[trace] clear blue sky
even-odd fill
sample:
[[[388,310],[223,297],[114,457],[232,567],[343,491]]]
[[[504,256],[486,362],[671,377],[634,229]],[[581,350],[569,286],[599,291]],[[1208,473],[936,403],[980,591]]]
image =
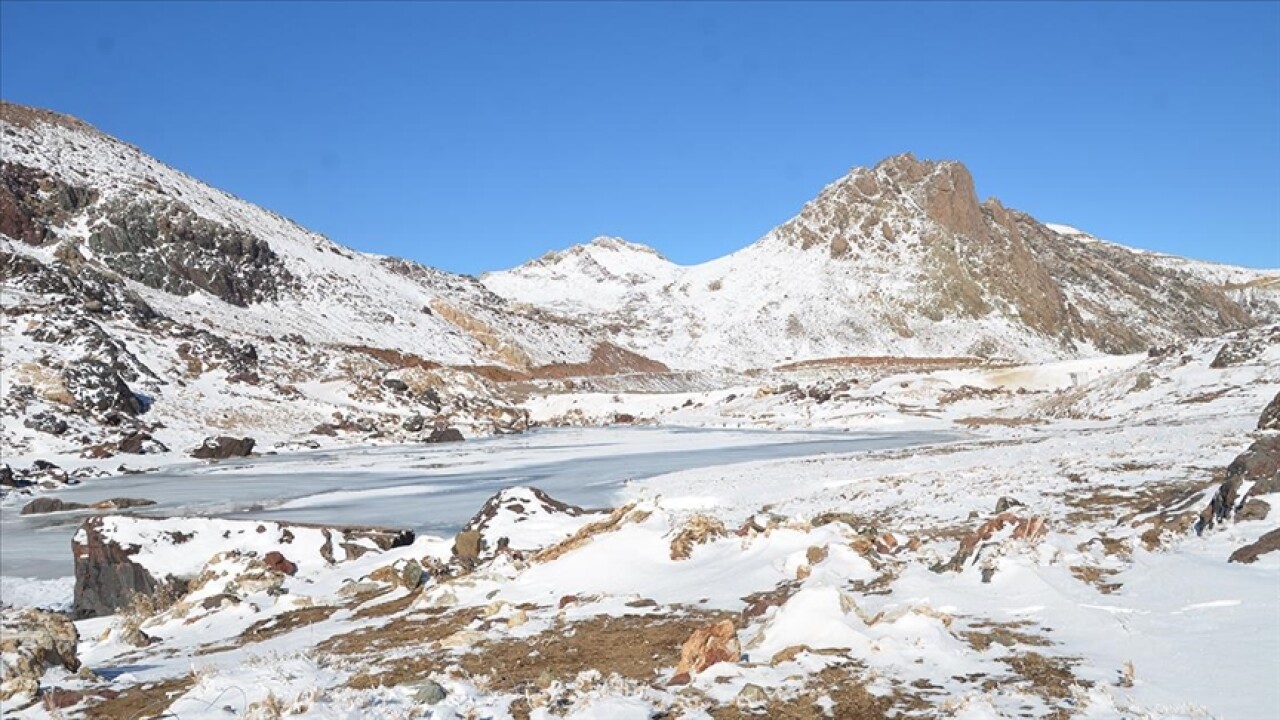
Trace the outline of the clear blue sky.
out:
[[[688,4],[196,3],[5,3],[0,4],[0,96],[76,115],[195,176],[284,214],[347,245],[469,273],[499,268],[606,233],[649,244],[681,263],[699,262],[743,247],[792,214],[824,185],[850,169],[902,151],[966,162],[982,196],[1131,245],[1237,264],[1280,267],[1280,3],[1134,3]]]

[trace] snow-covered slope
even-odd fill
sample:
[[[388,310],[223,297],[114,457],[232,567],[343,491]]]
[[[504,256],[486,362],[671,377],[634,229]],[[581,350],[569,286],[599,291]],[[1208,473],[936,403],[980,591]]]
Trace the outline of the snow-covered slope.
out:
[[[666,262],[650,249],[616,240],[598,241],[482,278],[498,295],[567,313],[612,334],[615,342],[679,368],[760,368],[787,361],[846,355],[990,356],[1034,360],[1107,352],[1130,352],[1177,338],[1218,333],[1252,322],[1245,310],[1190,270],[1085,238],[1061,234],[991,199],[979,204],[967,169],[955,162],[926,162],[901,154],[870,169],[859,168],[823,189],[799,214],[741,251],[700,265],[683,267]]]
[[[6,103],[0,105],[0,326],[4,337],[0,381],[4,458],[65,453],[111,454],[131,432],[149,433],[176,451],[189,448],[204,436],[230,432],[273,441],[299,440],[310,434],[409,437],[430,430],[435,415],[477,432],[512,426],[518,415],[492,382],[572,366],[608,373],[614,363],[643,363],[600,342],[598,334],[538,309],[514,307],[470,277],[443,272],[408,261],[352,251],[271,212],[210,187],[71,117]]]

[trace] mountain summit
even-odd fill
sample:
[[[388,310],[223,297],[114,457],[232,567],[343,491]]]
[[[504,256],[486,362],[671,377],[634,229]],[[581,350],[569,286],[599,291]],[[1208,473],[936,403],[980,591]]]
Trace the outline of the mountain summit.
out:
[[[594,272],[577,258],[591,251],[553,253],[540,260],[482,278],[487,287],[504,297],[550,308],[612,333],[616,342],[680,368],[768,366],[786,361],[852,355],[974,356],[1029,360],[1136,351],[1174,339],[1218,333],[1252,324],[1252,317],[1228,292],[1186,266],[1157,261],[1157,256],[1056,231],[994,199],[979,203],[969,171],[957,161],[924,161],[903,153],[869,168],[857,168],[826,187],[796,215],[741,251],[700,265],[681,267],[654,259],[628,274]]]

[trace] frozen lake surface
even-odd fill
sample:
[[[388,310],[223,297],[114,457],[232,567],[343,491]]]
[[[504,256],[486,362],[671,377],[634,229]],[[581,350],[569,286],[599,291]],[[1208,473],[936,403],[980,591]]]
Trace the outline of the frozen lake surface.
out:
[[[91,480],[48,495],[70,502],[90,503],[113,497],[147,498],[157,502],[145,515],[197,515],[407,528],[421,533],[446,535],[457,531],[493,493],[511,485],[532,485],[563,501],[587,507],[612,507],[625,482],[682,470],[761,460],[868,451],[956,440],[956,435],[933,432],[864,433],[782,432],[664,428],[585,428],[545,430],[523,435],[488,438],[458,444],[364,447],[292,453],[211,464],[193,463],[170,466],[158,472]],[[0,576],[50,579],[72,574],[70,540],[84,512],[22,517],[17,503],[0,510]]]

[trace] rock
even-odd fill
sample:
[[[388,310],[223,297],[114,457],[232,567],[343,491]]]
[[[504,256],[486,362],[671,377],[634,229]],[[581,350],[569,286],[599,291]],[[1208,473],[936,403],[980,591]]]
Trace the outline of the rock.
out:
[[[415,414],[405,419],[400,426],[407,432],[421,432],[425,426],[425,419],[420,415]]]
[[[289,560],[279,551],[270,551],[263,557],[263,561],[267,567],[273,571],[286,575],[294,575],[297,571],[297,565]]]
[[[478,563],[483,549],[483,540],[481,532],[477,530],[464,530],[455,537],[453,549],[453,554],[466,568],[472,568]]]
[[[132,391],[116,368],[98,360],[82,360],[66,366],[62,373],[62,382],[79,408],[102,414],[115,412],[130,416],[140,415],[145,409],[143,403]]]
[[[239,597],[233,594],[227,593],[222,593],[205,598],[201,603],[202,608],[208,610],[217,610],[225,606],[232,605],[237,605],[242,601]]]
[[[441,702],[446,698],[447,694],[446,690],[437,682],[430,680],[426,680],[411,686],[414,690],[413,698],[413,702],[428,705],[435,705]]]
[[[1235,563],[1251,564],[1264,554],[1280,550],[1280,529],[1276,529],[1265,534],[1253,543],[1240,548],[1233,552],[1228,561]]]
[[[42,412],[27,418],[23,423],[24,427],[48,434],[55,435],[63,435],[68,429],[68,425],[65,421],[49,412]]]
[[[141,498],[112,498],[94,503],[90,507],[94,509],[125,509],[155,505],[155,501]]]
[[[726,619],[697,629],[683,645],[680,660],[676,668],[675,677],[690,677],[720,662],[737,662],[741,657],[741,650],[734,624],[731,620]]]
[[[67,618],[60,614],[31,609],[7,610],[0,617],[0,702],[6,710],[15,710],[35,702],[40,694],[40,680],[49,668],[60,667],[70,672],[79,670],[80,662],[77,656],[78,635],[75,625]]]
[[[1235,513],[1234,518],[1235,522],[1258,521],[1265,520],[1269,513],[1270,505],[1266,502],[1257,498],[1250,498],[1245,501]]]
[[[1280,430],[1280,393],[1277,394],[1264,409],[1259,419],[1258,426],[1258,430]]]
[[[19,487],[19,481],[15,476],[11,468],[8,464],[0,465],[0,486],[11,487]]]
[[[985,522],[973,532],[963,538],[959,547],[949,562],[935,565],[929,568],[935,572],[962,572],[965,565],[981,544],[990,540],[999,532],[1012,528],[1008,540],[1034,542],[1043,536],[1047,529],[1044,519],[1039,517],[1022,518],[1006,511]],[[984,582],[989,581],[989,576],[984,575]]]
[[[1227,467],[1224,480],[1208,506],[1202,510],[1194,528],[1197,534],[1224,521],[1239,509],[1239,503],[1253,496],[1280,492],[1280,435],[1268,435],[1257,440]],[[1253,483],[1244,499],[1239,497],[1240,489],[1246,481]]]
[[[997,514],[1003,513],[1015,507],[1024,507],[1023,503],[1015,499],[1008,497],[1002,497],[997,500],[994,512]]]
[[[142,631],[140,628],[133,624],[126,624],[121,633],[120,638],[121,641],[135,648],[147,648],[155,642],[155,638]]]
[[[126,436],[117,443],[117,452],[131,454],[149,454],[169,451],[168,447],[156,440],[148,433],[141,431],[135,431]]]
[[[739,704],[750,706],[758,706],[767,705],[769,701],[766,691],[761,686],[751,683],[747,683],[739,692],[736,699]]]
[[[25,515],[45,514],[57,512],[88,509],[89,505],[71,502],[69,503],[56,498],[44,497],[33,500],[28,503],[21,509],[20,514]]]
[[[424,573],[422,566],[416,560],[408,560],[400,570],[399,578],[402,586],[411,590],[417,588],[422,584]]]
[[[408,392],[410,388],[404,381],[398,378],[393,378],[389,377],[383,379],[381,383],[383,387],[398,393]]]
[[[379,552],[413,543],[413,532],[380,528],[331,526],[195,517],[164,518],[116,515],[87,517],[73,538],[72,545],[75,567],[74,616],[80,619],[112,614],[129,603],[134,594],[175,597],[187,593],[189,583],[201,575],[213,552],[263,557],[261,572],[266,572],[265,557],[275,551],[283,562],[274,563],[279,573],[297,565],[283,556],[287,552],[301,562],[344,563],[370,552]],[[184,552],[182,546],[187,545],[201,552]],[[270,572],[273,582],[282,576]]]
[[[191,451],[189,456],[199,459],[224,459],[236,457],[247,457],[252,451],[256,441],[252,437],[238,438],[228,436],[206,439],[202,446]]]
[[[1268,347],[1267,340],[1259,338],[1245,338],[1226,342],[1221,348],[1210,364],[1211,368],[1220,369],[1248,363],[1260,356]]]
[[[449,427],[441,429],[434,429],[424,441],[430,443],[461,442],[465,440],[460,431],[455,428]]]

